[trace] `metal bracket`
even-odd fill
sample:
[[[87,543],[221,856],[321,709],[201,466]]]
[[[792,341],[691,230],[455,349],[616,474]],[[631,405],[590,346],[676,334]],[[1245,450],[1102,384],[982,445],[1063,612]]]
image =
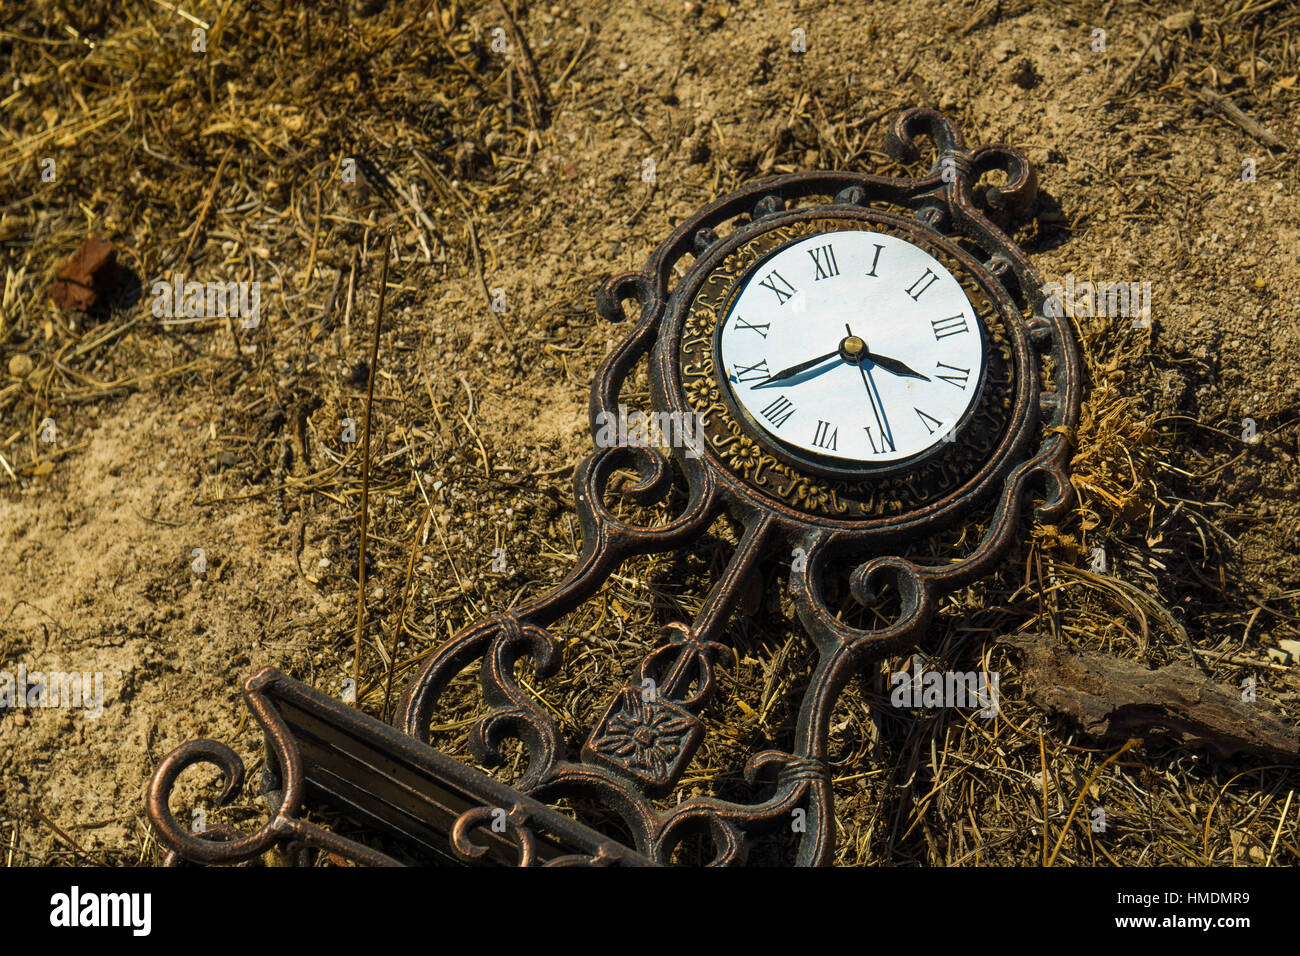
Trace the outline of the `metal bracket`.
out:
[[[225,744],[210,740],[195,740],[173,751],[157,769],[148,792],[148,812],[164,841],[173,849],[166,863],[173,866],[181,858],[214,865],[249,862],[278,842],[293,840],[369,865],[445,864],[520,865],[652,865],[650,860],[558,811],[274,669],[266,668],[245,681],[244,700],[266,734],[268,760],[275,766],[264,778],[264,796],[279,809],[259,832],[246,836],[226,827],[213,827],[192,835],[179,826],[168,806],[168,796],[181,772],[194,763],[213,763],[224,771],[225,785],[216,805],[227,804],[242,788],[245,766]],[[362,827],[384,835],[394,844],[390,855],[300,819],[304,804],[329,806]]]

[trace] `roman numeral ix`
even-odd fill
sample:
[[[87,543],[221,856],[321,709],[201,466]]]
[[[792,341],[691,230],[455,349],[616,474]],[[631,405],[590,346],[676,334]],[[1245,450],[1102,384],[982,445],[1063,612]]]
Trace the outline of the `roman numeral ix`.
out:
[[[746,366],[736,365],[733,369],[733,374],[736,381],[742,383],[747,381],[762,380],[768,377],[770,373],[768,367],[766,360],[762,360],[758,364],[751,366]]]

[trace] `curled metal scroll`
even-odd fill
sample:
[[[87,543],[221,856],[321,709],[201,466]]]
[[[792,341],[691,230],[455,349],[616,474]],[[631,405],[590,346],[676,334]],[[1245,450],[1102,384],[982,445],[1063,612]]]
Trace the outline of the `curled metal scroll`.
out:
[[[265,733],[269,761],[278,766],[281,786],[277,792],[279,805],[271,819],[254,833],[246,834],[227,826],[209,827],[196,833],[185,830],[175,818],[168,802],[183,771],[197,764],[210,764],[222,772],[223,786],[213,805],[218,808],[231,803],[242,790],[245,774],[244,764],[231,748],[217,740],[201,739],[183,744],[162,760],[149,785],[146,799],[148,815],[161,841],[172,850],[166,861],[171,866],[182,860],[207,864],[237,864],[251,862],[278,844],[294,841],[368,865],[383,866],[398,865],[392,857],[299,819],[303,804],[304,776],[300,751],[283,719],[260,692],[267,679],[261,673],[247,680],[244,690],[244,701]]]

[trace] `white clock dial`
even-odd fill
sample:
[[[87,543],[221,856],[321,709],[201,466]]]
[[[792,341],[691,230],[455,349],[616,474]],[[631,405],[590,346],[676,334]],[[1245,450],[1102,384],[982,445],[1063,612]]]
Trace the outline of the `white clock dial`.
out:
[[[800,239],[760,263],[741,290],[723,324],[718,355],[733,396],[755,424],[778,442],[814,456],[854,464],[881,465],[910,458],[954,437],[955,428],[977,397],[984,364],[983,335],[973,307],[957,278],[928,252],[896,236],[872,231],[835,231]]]

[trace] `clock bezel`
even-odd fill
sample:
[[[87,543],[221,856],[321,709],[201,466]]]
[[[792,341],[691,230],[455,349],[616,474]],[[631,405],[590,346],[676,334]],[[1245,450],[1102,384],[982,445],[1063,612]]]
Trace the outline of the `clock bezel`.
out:
[[[860,481],[912,472],[936,455],[943,453],[946,441],[942,438],[913,455],[881,463],[830,456],[823,456],[783,441],[753,416],[734,392],[723,362],[717,361],[714,374],[723,397],[733,414],[748,425],[756,440],[777,458],[792,466],[824,477],[852,481]],[[766,263],[798,243],[837,232],[871,232],[902,240],[922,250],[946,270],[950,271],[923,243],[934,238],[910,228],[905,230],[912,236],[926,236],[920,243],[885,230],[855,229],[832,230],[793,237],[760,257],[736,280],[713,333],[713,355],[719,359],[724,357],[722,337],[738,300],[748,289]],[[959,441],[983,399],[990,361],[989,337],[981,311],[962,288],[974,316],[981,358],[978,380],[962,414],[952,429],[953,441]],[[963,262],[972,278],[978,280],[982,277]],[[910,227],[904,219],[896,221]],[[960,288],[960,278],[954,276]]]
[[[889,538],[912,529],[939,528],[956,520],[990,496],[1032,438],[1041,386],[1032,380],[1033,354],[1022,312],[998,278],[980,259],[924,222],[895,214],[896,207],[842,200],[787,209],[775,195],[770,206],[760,202],[751,218],[726,236],[696,243],[696,259],[668,296],[653,307],[662,310],[662,323],[653,352],[651,384],[657,410],[707,413],[701,460],[736,500],[774,512],[797,525],[833,526],[868,533],[875,529]],[[715,332],[735,280],[748,273],[754,262],[746,261],[727,274],[726,260],[751,242],[779,229],[808,234],[810,222],[832,223],[840,229],[888,231],[908,239],[945,263],[973,299],[982,333],[997,333],[986,344],[982,387],[989,393],[975,402],[956,430],[954,442],[940,442],[916,456],[883,468],[833,474],[775,453],[750,421],[735,412],[728,388],[714,376]],[[707,376],[698,362],[690,374],[682,364],[700,344],[707,344]],[[739,444],[714,447],[718,432],[730,432],[726,421],[733,422]],[[710,393],[703,399],[693,392],[706,377]],[[990,370],[997,361],[998,388],[989,390]],[[672,449],[687,468],[692,465],[683,448]],[[714,293],[705,308],[706,291]]]

